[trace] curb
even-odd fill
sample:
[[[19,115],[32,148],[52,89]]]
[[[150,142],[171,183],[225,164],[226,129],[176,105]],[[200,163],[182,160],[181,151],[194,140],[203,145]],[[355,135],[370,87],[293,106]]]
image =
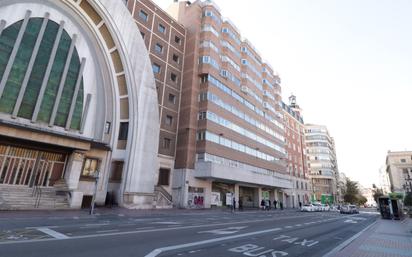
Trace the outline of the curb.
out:
[[[370,228],[378,222],[378,220],[377,220],[356,234],[339,245],[333,249],[329,252],[322,256],[325,257],[331,257],[335,255],[335,254],[339,252],[351,243],[356,239],[361,236],[364,232]]]

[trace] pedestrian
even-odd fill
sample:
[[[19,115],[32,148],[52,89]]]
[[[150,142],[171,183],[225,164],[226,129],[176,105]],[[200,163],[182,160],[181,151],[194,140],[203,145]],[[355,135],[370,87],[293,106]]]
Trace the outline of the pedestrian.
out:
[[[299,201],[299,209],[303,208],[302,207],[302,203],[303,202]]]
[[[284,202],[280,201],[280,209],[283,210],[283,203]]]
[[[268,200],[268,210],[272,209],[271,208],[271,202],[272,201]]]
[[[260,204],[263,211],[265,208],[265,201],[262,199]]]
[[[274,208],[276,211],[277,207],[277,200],[275,199],[273,203],[274,204]]]
[[[235,211],[236,207],[236,201],[234,196],[233,198],[232,211],[233,213]]]
[[[243,202],[241,198],[240,198],[238,202],[239,206],[239,211],[243,211]]]

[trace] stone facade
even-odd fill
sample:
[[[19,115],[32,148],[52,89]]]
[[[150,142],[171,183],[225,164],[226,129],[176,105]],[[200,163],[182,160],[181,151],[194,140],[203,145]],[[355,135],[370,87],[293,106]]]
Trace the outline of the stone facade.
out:
[[[7,0],[0,3],[0,44],[11,49],[9,55],[2,55],[0,69],[2,96],[0,105],[4,106],[7,101],[17,101],[13,110],[1,108],[0,119],[1,149],[0,188],[5,184],[18,188],[37,186],[52,189],[59,181],[60,189],[66,192],[70,208],[78,208],[87,204],[94,192],[96,176],[98,179],[96,201],[99,205],[105,203],[107,192],[112,192],[118,204],[131,208],[152,208],[155,181],[158,168],[159,115],[154,77],[148,52],[137,28],[127,9],[121,1],[100,0],[94,1],[83,0],[53,1],[23,0],[11,1]],[[73,89],[73,100],[67,99],[68,107],[64,107],[63,100],[69,93]],[[68,115],[65,126],[56,121],[62,115]],[[37,104],[32,112],[25,107],[33,103]],[[10,91],[11,83],[21,91]],[[43,66],[36,64],[42,60],[49,61]],[[17,64],[22,66],[20,73],[14,68]],[[45,47],[49,41],[54,47]],[[73,126],[72,118],[79,122]],[[33,73],[33,69],[40,69],[40,72]],[[78,67],[74,66],[78,57]],[[15,42],[11,46],[6,42]]]
[[[386,158],[386,171],[389,178],[390,184],[390,188],[391,192],[403,193],[408,192],[412,192],[412,151],[389,151]]]
[[[338,185],[339,173],[337,165],[335,146],[334,140],[329,134],[328,129],[322,125],[306,124],[305,129],[306,145],[308,152],[308,158],[310,178],[312,183],[313,196],[312,201],[321,201],[324,203],[335,203],[339,201]]]

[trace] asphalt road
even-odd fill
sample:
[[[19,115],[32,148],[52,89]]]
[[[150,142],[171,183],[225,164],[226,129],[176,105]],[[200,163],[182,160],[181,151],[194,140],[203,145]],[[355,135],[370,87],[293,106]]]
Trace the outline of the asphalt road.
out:
[[[291,209],[282,211],[249,211],[232,213],[217,211],[177,212],[164,214],[136,216],[127,214],[105,215],[90,217],[85,216],[36,218],[0,218],[0,257],[7,257],[107,257],[145,257],[164,256],[205,257],[254,256],[263,257],[286,256],[322,256],[353,236],[376,220],[377,214],[363,213],[356,215],[344,215],[334,212],[301,213]]]

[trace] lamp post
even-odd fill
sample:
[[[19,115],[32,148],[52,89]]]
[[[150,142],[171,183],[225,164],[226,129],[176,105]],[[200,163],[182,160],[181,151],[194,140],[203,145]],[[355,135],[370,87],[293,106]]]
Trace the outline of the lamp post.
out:
[[[100,171],[96,170],[93,175],[93,177],[95,180],[95,186],[93,195],[91,204],[90,215],[94,215],[94,213],[95,201],[97,192],[97,188],[99,177],[99,172]]]

